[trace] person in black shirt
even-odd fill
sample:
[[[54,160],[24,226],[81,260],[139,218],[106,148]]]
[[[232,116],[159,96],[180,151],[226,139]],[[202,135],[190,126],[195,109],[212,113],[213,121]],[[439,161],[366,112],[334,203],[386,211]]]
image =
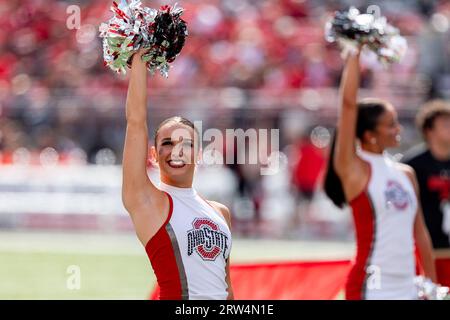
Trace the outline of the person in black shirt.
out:
[[[420,197],[426,224],[429,230],[435,252],[438,276],[438,280],[441,284],[450,285],[450,103],[443,100],[432,100],[424,105],[418,114],[416,120],[417,126],[422,132],[425,144],[414,147],[405,155],[403,162],[413,167],[416,172],[420,189]]]

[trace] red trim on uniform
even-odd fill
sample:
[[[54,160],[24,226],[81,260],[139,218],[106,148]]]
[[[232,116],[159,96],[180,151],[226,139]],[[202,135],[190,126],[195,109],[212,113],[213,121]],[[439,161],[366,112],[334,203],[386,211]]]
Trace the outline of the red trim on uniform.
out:
[[[367,192],[363,192],[356,198],[350,204],[352,208],[356,232],[357,253],[356,258],[348,277],[346,285],[346,300],[359,300],[364,299],[364,290],[366,275],[366,268],[371,252],[375,229],[373,220],[374,218],[370,201]]]
[[[365,292],[366,270],[373,248],[375,236],[375,213],[371,201],[369,197],[368,188],[371,177],[371,167],[369,163],[369,176],[366,185],[361,193],[349,203],[352,209],[353,216],[356,232],[357,254],[351,270],[348,276],[346,286],[346,300],[360,300],[365,299]]]
[[[181,283],[177,264],[174,251],[170,237],[166,229],[166,227],[169,222],[173,212],[173,201],[170,195],[166,193],[168,197],[170,207],[167,219],[155,235],[150,239],[145,248],[153,269],[155,273],[160,290],[160,299],[174,299],[172,300],[181,299],[182,294]]]

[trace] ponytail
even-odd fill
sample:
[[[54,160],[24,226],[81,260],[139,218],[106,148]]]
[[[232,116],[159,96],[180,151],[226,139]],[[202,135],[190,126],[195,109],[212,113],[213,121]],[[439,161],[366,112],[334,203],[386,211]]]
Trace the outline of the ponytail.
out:
[[[342,208],[347,204],[341,180],[337,174],[334,167],[334,159],[336,140],[337,132],[336,128],[333,138],[328,161],[328,165],[324,185],[324,190],[326,194],[332,201],[337,207]]]
[[[356,136],[360,141],[364,141],[364,133],[367,131],[374,131],[379,121],[379,118],[385,111],[389,102],[380,99],[372,98],[367,98],[358,102],[357,107],[358,111],[356,125]],[[337,132],[336,128],[333,138],[328,162],[328,166],[325,178],[324,186],[324,190],[326,194],[333,202],[337,207],[342,208],[348,203],[345,196],[341,179],[337,174],[334,167],[334,158]]]

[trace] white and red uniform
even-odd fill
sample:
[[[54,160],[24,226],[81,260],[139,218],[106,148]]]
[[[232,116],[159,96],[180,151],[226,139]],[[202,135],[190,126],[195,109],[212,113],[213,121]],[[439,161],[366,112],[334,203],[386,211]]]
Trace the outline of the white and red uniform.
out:
[[[347,281],[346,290],[346,299],[413,299],[417,297],[413,280],[415,275],[415,260],[414,223],[418,207],[416,194],[413,185],[407,175],[397,167],[396,163],[387,156],[358,150],[358,154],[362,159],[370,164],[371,171],[368,185],[362,193],[350,202],[356,229],[357,251],[356,259]]]
[[[226,277],[226,265],[231,248],[231,232],[223,216],[201,197],[197,193],[194,188],[180,188],[171,186],[161,182],[159,188],[168,194],[170,205],[169,215],[165,223],[146,245],[146,250],[156,276],[160,290],[160,299],[181,300],[208,299],[226,299],[228,295]]]

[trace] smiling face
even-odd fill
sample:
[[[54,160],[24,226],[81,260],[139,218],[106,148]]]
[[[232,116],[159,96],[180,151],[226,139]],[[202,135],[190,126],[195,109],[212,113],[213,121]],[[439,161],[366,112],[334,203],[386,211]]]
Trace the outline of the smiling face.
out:
[[[191,187],[197,159],[199,153],[194,148],[194,139],[198,139],[194,129],[182,123],[175,121],[169,121],[159,128],[156,138],[156,146],[152,148],[152,155],[159,167],[161,181],[168,184],[179,187]]]
[[[383,150],[387,148],[393,148],[398,147],[400,143],[401,137],[400,138],[401,127],[398,121],[398,116],[396,110],[388,103],[384,112],[379,116],[375,130],[368,132],[369,140],[370,141],[374,138],[380,149]]]
[[[369,151],[378,153],[382,152],[387,148],[391,148],[398,147],[400,142],[400,133],[402,128],[399,123],[397,113],[393,106],[388,102],[384,100],[373,98],[367,98],[358,103],[357,136],[360,139],[362,148]]]

